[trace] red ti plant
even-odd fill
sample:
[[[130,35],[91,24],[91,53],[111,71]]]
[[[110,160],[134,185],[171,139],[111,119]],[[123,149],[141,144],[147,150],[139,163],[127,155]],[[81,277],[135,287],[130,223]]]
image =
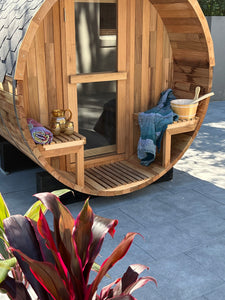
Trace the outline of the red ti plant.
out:
[[[100,251],[105,236],[108,232],[113,238],[115,231],[115,227],[119,221],[101,217],[94,214],[87,199],[78,217],[75,220],[69,211],[54,194],[48,193],[42,193],[36,195],[53,215],[54,219],[54,232],[51,231],[44,215],[41,210],[38,221],[36,222],[26,217],[18,215],[10,217],[4,220],[5,232],[13,253],[17,259],[19,264],[27,279],[36,293],[39,299],[44,300],[54,299],[59,300],[92,300],[121,299],[126,300],[135,299],[131,294],[134,290],[145,285],[148,281],[152,281],[156,283],[155,279],[149,276],[138,278],[138,275],[147,267],[140,265],[131,265],[123,276],[115,281],[110,285],[103,288],[98,296],[97,291],[99,284],[110,268],[126,254],[132,243],[134,238],[137,233],[128,233],[118,246],[114,250],[110,256],[101,265],[93,282],[89,284],[89,278],[90,272],[93,267],[95,260]],[[14,294],[10,293],[10,288],[12,291],[12,283],[4,284],[4,289],[8,291],[12,299],[30,299],[28,295],[18,298]]]
[[[15,294],[16,291],[22,299],[26,299],[27,289],[29,285],[16,259],[10,251],[8,242],[5,233],[3,223],[6,218],[10,217],[10,212],[0,192],[0,293],[2,288],[3,290],[7,285],[8,289],[11,285],[11,294]],[[39,217],[40,208],[45,214],[46,208],[40,201],[36,201],[28,210],[25,215],[31,219],[37,221]],[[11,273],[12,278],[7,275]]]

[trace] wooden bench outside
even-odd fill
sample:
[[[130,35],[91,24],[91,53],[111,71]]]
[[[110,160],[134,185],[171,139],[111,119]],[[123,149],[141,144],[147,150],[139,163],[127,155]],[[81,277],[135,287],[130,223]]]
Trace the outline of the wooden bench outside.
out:
[[[162,147],[162,165],[165,169],[170,164],[171,156],[171,139],[172,135],[180,134],[181,133],[190,132],[195,130],[198,123],[199,119],[200,118],[196,117],[190,120],[180,120],[176,121],[171,124],[168,125],[166,130],[163,136]],[[138,114],[140,113],[134,113],[134,119],[137,126],[138,124]]]
[[[182,133],[194,131],[198,123],[199,119],[198,117],[193,118],[195,119],[187,120],[179,120],[173,123],[168,125],[163,137],[163,143],[162,152],[163,156],[162,161],[162,166],[166,168],[170,163],[171,157],[171,139],[172,135],[174,135]]]
[[[41,146],[40,150],[42,154],[45,158],[57,157],[58,156],[75,154],[76,170],[75,169],[76,177],[76,183],[81,186],[84,186],[84,145],[86,142],[86,138],[78,133],[74,132],[72,135],[68,135],[61,133],[60,135],[56,136],[53,137],[53,141],[49,144],[48,144]]]

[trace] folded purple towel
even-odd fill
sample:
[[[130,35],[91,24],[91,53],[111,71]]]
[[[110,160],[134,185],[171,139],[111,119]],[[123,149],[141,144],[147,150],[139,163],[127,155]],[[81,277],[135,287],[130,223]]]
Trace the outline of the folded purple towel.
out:
[[[50,144],[53,138],[53,133],[44,127],[39,123],[33,119],[29,118],[28,117],[27,121],[30,132],[33,139],[35,143],[40,144]]]

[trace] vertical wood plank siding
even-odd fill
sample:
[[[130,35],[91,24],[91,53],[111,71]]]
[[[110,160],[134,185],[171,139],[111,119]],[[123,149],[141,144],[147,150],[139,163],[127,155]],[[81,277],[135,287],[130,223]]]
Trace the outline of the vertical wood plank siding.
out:
[[[63,108],[62,94],[63,94],[62,80],[61,55],[60,30],[56,35],[56,32],[60,27],[58,3],[56,3],[41,23],[30,48],[27,63],[27,83],[24,79],[24,86],[28,86],[28,94],[29,98],[27,111],[29,117],[33,118],[41,122],[45,126],[49,125],[49,123],[51,116],[51,111],[56,108]]]

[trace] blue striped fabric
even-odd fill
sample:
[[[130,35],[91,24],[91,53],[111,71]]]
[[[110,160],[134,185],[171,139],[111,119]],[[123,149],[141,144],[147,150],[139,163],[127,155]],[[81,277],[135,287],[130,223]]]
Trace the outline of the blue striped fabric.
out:
[[[178,115],[173,112],[170,106],[170,101],[176,99],[171,89],[169,89],[161,93],[161,97],[157,106],[145,112],[141,112],[138,116],[138,120],[140,128],[140,138],[138,144],[137,153],[142,165],[147,166],[151,164],[155,159],[157,148],[160,152],[161,140],[166,129],[168,124],[174,123],[172,122],[178,119]]]

